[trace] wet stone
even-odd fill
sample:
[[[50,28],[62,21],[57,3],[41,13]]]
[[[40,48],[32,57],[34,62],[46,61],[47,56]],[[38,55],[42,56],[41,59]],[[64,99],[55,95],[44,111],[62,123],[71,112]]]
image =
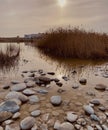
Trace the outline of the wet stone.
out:
[[[34,126],[35,122],[35,119],[34,118],[29,116],[29,117],[24,118],[20,123],[20,126],[22,130],[25,130],[30,129]]]
[[[12,113],[11,112],[3,111],[4,112],[0,112],[0,123],[6,120],[11,118],[12,117]]]
[[[6,96],[5,98],[8,99],[18,99],[23,102],[24,102],[28,101],[28,97],[23,94],[19,92],[17,92],[11,91],[13,92],[9,92]]]
[[[35,91],[34,91],[30,89],[26,89],[23,91],[23,95],[24,93],[27,97],[28,96],[35,94]]]
[[[11,112],[14,113],[19,111],[20,109],[20,107],[13,101],[5,101],[4,103],[0,104],[0,112],[5,111]]]
[[[22,83],[14,85],[11,87],[11,91],[21,91],[25,89],[26,87],[25,83]]]
[[[57,106],[61,104],[62,102],[61,96],[52,96],[50,99],[50,100],[52,104]]]

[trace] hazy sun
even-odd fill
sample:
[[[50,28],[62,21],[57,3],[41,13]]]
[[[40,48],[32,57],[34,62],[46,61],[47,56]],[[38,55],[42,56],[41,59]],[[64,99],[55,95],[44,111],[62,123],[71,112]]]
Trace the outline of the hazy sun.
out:
[[[66,0],[58,0],[59,5],[60,7],[64,7],[66,3]]]

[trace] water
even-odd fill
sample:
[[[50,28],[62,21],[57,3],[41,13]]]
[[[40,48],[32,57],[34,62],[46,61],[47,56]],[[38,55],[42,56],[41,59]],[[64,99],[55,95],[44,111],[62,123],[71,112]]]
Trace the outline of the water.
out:
[[[18,58],[17,57],[17,62],[14,63],[8,66],[2,65],[2,67],[0,67],[0,79],[3,80],[4,78],[7,79],[21,78],[21,72],[25,70],[29,70],[27,71],[33,70],[37,70],[42,69],[45,71],[43,72],[54,71],[56,74],[57,78],[61,78],[63,76],[68,76],[69,78],[73,78],[75,82],[82,77],[85,77],[89,79],[93,76],[91,75],[101,75],[101,73],[105,73],[108,69],[108,65],[106,62],[100,61],[98,62],[89,60],[85,61],[84,60],[68,59],[63,59],[53,58],[46,56],[39,51],[38,49],[33,46],[32,47],[32,43],[19,43],[21,44],[15,43],[0,43],[0,49],[5,53],[7,46],[12,45],[16,46],[16,47],[20,48],[20,54]],[[77,73],[74,73],[75,72]]]

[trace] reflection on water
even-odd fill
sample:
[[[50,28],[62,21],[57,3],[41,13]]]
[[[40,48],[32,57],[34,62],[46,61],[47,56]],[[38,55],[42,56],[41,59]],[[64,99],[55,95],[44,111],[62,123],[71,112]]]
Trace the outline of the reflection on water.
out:
[[[69,59],[62,59],[54,58],[47,56],[42,53],[36,48],[32,46],[32,43],[27,44],[23,43],[18,44],[16,43],[12,43],[10,48],[9,44],[10,45],[9,43],[0,43],[0,50],[2,50],[2,57],[6,60],[3,61],[6,61],[6,65],[4,62],[2,64],[2,59],[0,55],[0,78],[4,77],[4,76],[9,78],[10,77],[15,77],[19,74],[20,75],[23,70],[35,70],[42,69],[46,72],[49,71],[53,71],[57,73],[58,78],[60,78],[65,75],[66,76],[70,77],[68,78],[73,78],[77,81],[80,77],[83,77],[90,78],[92,74],[96,74],[100,72],[101,68],[104,71],[108,70],[108,64],[104,62],[98,62],[79,60],[73,59],[75,60]],[[16,53],[19,52],[20,47],[20,53]],[[3,68],[5,68],[5,72],[4,70]],[[7,50],[8,47],[8,52]],[[3,57],[4,56],[5,54],[5,57]]]
[[[17,45],[16,47],[16,44],[11,44],[7,43],[9,44],[1,44],[0,49],[0,70],[4,72],[8,71],[12,68],[13,68],[18,65],[19,57],[20,53],[20,49]]]

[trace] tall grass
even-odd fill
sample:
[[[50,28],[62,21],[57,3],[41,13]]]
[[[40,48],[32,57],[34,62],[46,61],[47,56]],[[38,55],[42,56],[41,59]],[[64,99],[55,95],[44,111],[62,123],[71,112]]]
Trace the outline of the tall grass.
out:
[[[1,50],[0,51],[0,68],[9,67],[14,66],[14,63],[15,65],[18,60],[20,52],[20,48],[13,45],[7,45],[6,50],[5,51]]]
[[[91,31],[88,32],[83,29],[75,28],[69,29],[57,28],[56,30],[52,29],[45,34],[43,38],[38,41],[38,45],[37,45],[44,53],[49,54],[56,56],[68,58],[67,57],[75,58],[86,59],[95,59],[99,58],[101,59],[108,58],[108,35],[104,33],[103,34]]]

